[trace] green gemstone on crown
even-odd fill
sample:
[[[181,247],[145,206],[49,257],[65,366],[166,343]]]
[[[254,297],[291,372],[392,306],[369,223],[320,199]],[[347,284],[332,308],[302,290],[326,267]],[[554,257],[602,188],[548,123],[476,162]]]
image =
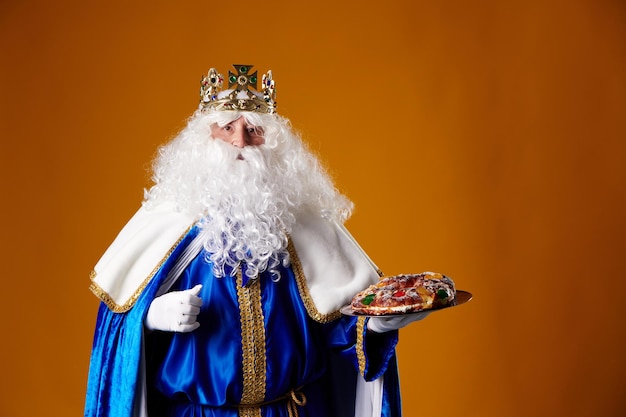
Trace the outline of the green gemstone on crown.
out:
[[[240,68],[240,72],[243,73],[247,73],[248,69],[246,66],[241,66]]]

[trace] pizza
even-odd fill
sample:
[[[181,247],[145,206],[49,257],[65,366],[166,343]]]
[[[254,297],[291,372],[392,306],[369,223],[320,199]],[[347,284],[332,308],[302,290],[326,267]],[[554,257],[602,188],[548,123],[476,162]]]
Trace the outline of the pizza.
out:
[[[386,277],[355,295],[351,302],[352,313],[367,315],[384,315],[409,313],[455,305],[456,291],[453,280],[443,274],[432,272],[425,272],[418,274],[405,274]]]

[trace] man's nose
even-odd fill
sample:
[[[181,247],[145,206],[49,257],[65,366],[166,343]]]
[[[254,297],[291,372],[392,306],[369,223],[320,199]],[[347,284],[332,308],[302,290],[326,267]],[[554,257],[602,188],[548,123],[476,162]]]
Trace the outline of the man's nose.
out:
[[[239,148],[243,148],[249,144],[249,135],[246,129],[239,129],[233,134],[232,141],[232,145]]]

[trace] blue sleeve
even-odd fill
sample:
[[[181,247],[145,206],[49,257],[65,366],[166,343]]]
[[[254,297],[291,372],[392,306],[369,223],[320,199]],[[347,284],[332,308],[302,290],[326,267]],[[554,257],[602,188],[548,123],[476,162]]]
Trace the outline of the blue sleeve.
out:
[[[398,342],[398,330],[380,334],[366,331],[367,317],[343,317],[336,321],[326,324],[329,337],[330,346],[333,352],[330,356],[335,358],[329,364],[329,371],[325,377],[324,384],[328,385],[331,395],[339,395],[334,402],[336,416],[354,416],[354,401],[344,401],[348,398],[354,398],[357,372],[368,382],[383,377],[382,417],[398,417],[402,416],[398,369],[395,348]]]
[[[326,325],[329,330],[328,342],[333,349],[341,351],[342,356],[349,358],[366,381],[371,381],[383,375],[387,369],[391,360],[395,354],[395,350],[398,340],[398,331],[393,331],[380,334],[366,331],[366,317],[351,317],[343,316],[339,319]]]

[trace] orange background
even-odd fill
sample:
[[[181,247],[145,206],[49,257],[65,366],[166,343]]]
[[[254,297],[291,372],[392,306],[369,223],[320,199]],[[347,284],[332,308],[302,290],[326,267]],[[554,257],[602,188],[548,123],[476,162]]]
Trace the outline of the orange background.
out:
[[[176,134],[197,104],[199,78],[213,65],[226,73],[231,63],[254,64],[257,71],[274,70],[280,112],[288,117],[331,170],[340,188],[356,202],[357,209],[348,226],[386,274],[435,270],[453,276],[459,288],[474,292],[470,304],[441,312],[402,331],[399,351],[405,416],[619,416],[626,407],[623,296],[626,290],[624,246],[626,95],[626,6],[614,0],[435,2],[417,0],[274,2],[133,1],[5,0],[0,3],[0,114],[2,197],[2,263],[0,416],[81,415],[97,301],[87,290],[91,267],[139,204],[156,147]]]

